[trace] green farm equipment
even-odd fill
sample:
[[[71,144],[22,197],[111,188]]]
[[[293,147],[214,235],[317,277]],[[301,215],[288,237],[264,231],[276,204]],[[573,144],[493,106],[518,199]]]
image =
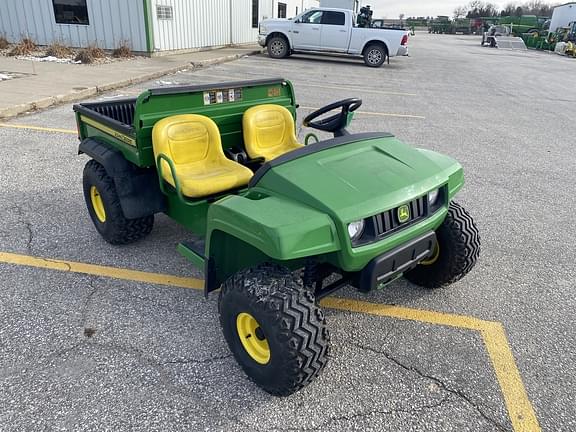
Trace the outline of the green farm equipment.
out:
[[[429,33],[440,34],[453,34],[453,26],[448,16],[438,16],[437,18],[430,21],[428,29]]]
[[[549,21],[550,17],[539,17],[535,15],[524,15],[520,16],[509,16],[501,17],[499,21],[500,25],[508,26],[514,36],[520,36],[524,33],[536,33],[545,28],[545,24]]]
[[[576,22],[571,22],[567,27],[560,27],[552,31],[543,30],[538,32],[528,33],[523,34],[522,37],[529,48],[551,51],[555,51],[557,45],[562,46],[561,53],[571,56],[575,56],[576,32]]]
[[[452,32],[455,33],[461,33],[467,35],[472,33],[472,31],[470,19],[464,18],[460,18],[462,19],[455,19],[452,23]]]
[[[295,135],[296,102],[292,83],[283,79],[262,80],[152,89],[135,98],[74,105],[80,140],[79,152],[90,156],[83,173],[84,196],[90,218],[99,234],[112,245],[129,244],[151,233],[156,213],[164,213],[190,231],[190,238],[181,242],[176,249],[205,274],[204,295],[220,289],[218,310],[223,334],[236,360],[251,379],[271,394],[286,396],[309,384],[328,362],[329,334],[318,300],[349,284],[364,292],[382,288],[402,275],[417,285],[433,289],[458,281],[473,268],[480,254],[479,234],[471,216],[453,199],[464,183],[463,169],[454,159],[429,150],[409,147],[388,133],[349,133],[347,127],[363,101],[353,98],[336,102],[307,115],[303,125],[334,134],[334,138],[303,146]]]

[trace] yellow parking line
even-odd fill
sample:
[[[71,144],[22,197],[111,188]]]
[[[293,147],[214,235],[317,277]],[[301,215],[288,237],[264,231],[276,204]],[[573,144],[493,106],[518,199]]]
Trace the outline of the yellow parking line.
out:
[[[68,134],[72,134],[76,135],[79,133],[75,130],[68,129],[50,128],[40,127],[36,126],[24,125],[12,124],[0,123],[0,127],[3,128],[21,129],[28,130],[33,130],[47,132],[61,133]]]
[[[480,332],[487,350],[503,395],[508,412],[515,432],[541,432],[540,427],[534,411],[525,389],[506,336],[505,331],[501,323],[460,315],[408,308],[399,306],[378,304],[348,299],[329,297],[319,303],[324,307],[333,309],[420,322],[428,324],[456,327]],[[4,263],[69,272],[87,274],[112,278],[193,289],[202,289],[204,280],[105,266],[63,260],[43,258],[4,252],[0,252],[0,262]]]
[[[359,111],[355,111],[355,113],[362,115],[376,116],[389,117],[408,118],[415,119],[425,119],[426,117],[418,115],[405,114],[397,113],[389,113],[375,112]],[[300,108],[312,111],[320,108],[315,107],[300,106]]]
[[[509,415],[511,419],[514,430],[518,432],[540,431],[541,430],[533,408],[529,400],[519,371],[516,366],[513,354],[508,343],[505,330],[501,323],[495,322],[485,322],[481,332],[486,347],[496,373],[496,376],[503,393]]]
[[[384,305],[339,298],[330,297],[322,300],[320,304],[327,308],[414,321],[479,331],[483,339],[502,391],[507,409],[515,432],[537,432],[541,430],[533,408],[530,402],[517,367],[503,327],[501,323],[483,320],[466,316],[414,309],[390,305]]]
[[[449,326],[479,331],[483,329],[485,321],[472,317],[431,311],[407,308],[393,305],[386,305],[332,297],[328,297],[321,300],[321,305],[334,309],[352,311],[354,312],[386,317],[423,322],[429,324]]]
[[[203,288],[203,280],[176,276],[105,266],[96,265],[70,261],[35,257],[10,253],[0,252],[0,262],[61,271],[94,275],[126,280],[186,288],[199,289]]]

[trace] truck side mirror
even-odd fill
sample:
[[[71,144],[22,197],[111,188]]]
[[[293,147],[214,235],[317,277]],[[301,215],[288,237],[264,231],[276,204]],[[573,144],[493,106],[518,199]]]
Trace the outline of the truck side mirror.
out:
[[[297,19],[293,22],[298,24],[301,23],[301,20],[299,19]]]

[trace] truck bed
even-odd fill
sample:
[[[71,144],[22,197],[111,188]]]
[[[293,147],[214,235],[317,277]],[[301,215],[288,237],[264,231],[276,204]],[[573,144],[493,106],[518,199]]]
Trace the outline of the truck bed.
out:
[[[75,105],[74,110],[76,111],[94,118],[105,117],[108,121],[112,120],[118,123],[122,126],[132,128],[134,125],[134,117],[136,102],[136,98],[126,98],[124,99],[111,101],[84,103]],[[99,115],[94,116],[95,113]]]

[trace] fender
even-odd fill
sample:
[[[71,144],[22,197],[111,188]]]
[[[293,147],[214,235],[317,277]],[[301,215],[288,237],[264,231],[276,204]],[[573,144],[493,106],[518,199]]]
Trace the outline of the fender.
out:
[[[226,279],[240,270],[265,262],[275,262],[290,267],[297,266],[304,260],[314,256],[327,255],[340,249],[336,227],[331,217],[326,214],[283,197],[261,195],[258,191],[244,196],[229,196],[211,205],[207,218],[209,222],[206,239],[206,258],[210,266],[208,273],[210,277],[205,286],[206,293],[218,288]]]
[[[284,30],[273,30],[267,35],[266,40],[266,45],[264,46],[267,46],[270,39],[275,36],[283,36],[288,42],[290,49],[292,49],[293,45],[291,37],[286,33],[288,32],[283,29]]]
[[[106,171],[114,180],[115,185],[125,217],[129,219],[139,218],[161,212],[165,212],[167,208],[164,195],[160,191],[157,172],[154,168],[140,168],[128,161],[120,151],[107,144],[91,138],[86,138],[79,145],[78,154],[84,153],[103,165]]]
[[[371,38],[363,44],[361,50],[360,49],[360,54],[364,55],[364,51],[367,47],[369,45],[373,43],[383,44],[385,46],[389,56],[391,55],[390,48],[390,42],[387,40],[383,38]],[[394,52],[393,56],[397,55]]]

